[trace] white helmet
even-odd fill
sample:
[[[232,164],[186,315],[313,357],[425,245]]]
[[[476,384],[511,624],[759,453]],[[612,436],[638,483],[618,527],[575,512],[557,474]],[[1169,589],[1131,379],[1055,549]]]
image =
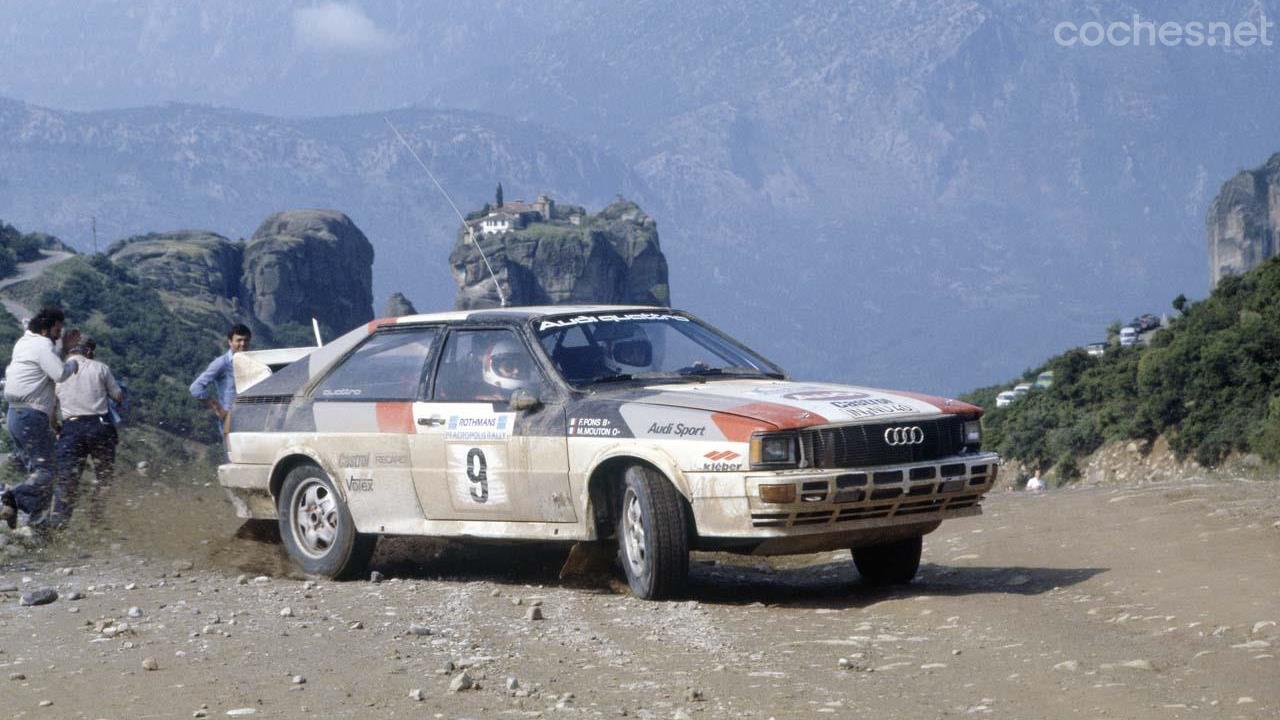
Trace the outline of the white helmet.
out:
[[[494,344],[485,356],[483,363],[483,377],[486,383],[506,391],[513,391],[517,389],[530,387],[532,383],[532,368],[528,353],[513,340],[503,339]]]

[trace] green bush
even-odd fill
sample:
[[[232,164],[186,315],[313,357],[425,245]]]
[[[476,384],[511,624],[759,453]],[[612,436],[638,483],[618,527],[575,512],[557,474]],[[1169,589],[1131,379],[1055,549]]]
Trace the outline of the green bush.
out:
[[[1245,275],[1224,278],[1209,299],[1191,304],[1180,302],[1182,313],[1168,328],[1152,336],[1150,345],[1128,348],[1110,347],[1104,357],[1093,357],[1074,349],[1025,374],[1024,381],[1047,369],[1055,371],[1054,385],[1046,390],[1036,390],[1005,408],[994,408],[994,395],[1016,383],[979,389],[963,398],[988,408],[984,421],[986,445],[1008,457],[1040,467],[1061,466],[1065,458],[1086,455],[1108,440],[1151,439],[1163,433],[1179,458],[1192,458],[1206,466],[1216,465],[1232,452],[1256,452],[1274,463],[1280,461],[1280,409],[1275,398],[1280,394],[1280,258],[1273,258]]]

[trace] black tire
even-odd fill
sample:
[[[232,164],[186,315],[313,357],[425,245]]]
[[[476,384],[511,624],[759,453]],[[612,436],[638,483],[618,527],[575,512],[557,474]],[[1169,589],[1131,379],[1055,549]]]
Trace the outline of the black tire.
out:
[[[281,538],[289,555],[306,574],[338,579],[356,577],[363,574],[376,546],[377,536],[358,533],[343,499],[326,473],[316,465],[306,463],[291,470],[286,477],[277,500],[278,520]]]
[[[923,541],[922,535],[902,540],[880,545],[859,548],[852,550],[854,562],[865,584],[876,586],[909,584],[917,573],[922,553]]]
[[[659,600],[674,597],[682,593],[687,582],[689,565],[688,512],[684,500],[671,483],[660,473],[648,467],[637,465],[626,470],[616,515],[616,524],[620,559],[632,593],[640,599]]]

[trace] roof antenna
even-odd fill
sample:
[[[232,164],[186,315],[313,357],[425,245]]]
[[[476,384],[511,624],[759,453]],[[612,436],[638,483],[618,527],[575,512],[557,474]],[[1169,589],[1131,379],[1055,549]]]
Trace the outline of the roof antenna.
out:
[[[317,318],[314,315],[311,319],[312,325],[317,347],[322,347],[323,343],[320,329]]]
[[[478,251],[494,284],[500,300],[500,307],[507,307],[507,301],[500,284],[485,254],[478,244],[471,226],[465,219],[447,192],[435,176],[400,132],[392,123],[388,117],[384,116],[384,120],[415,160],[427,174],[445,198],[467,231],[469,239]]]

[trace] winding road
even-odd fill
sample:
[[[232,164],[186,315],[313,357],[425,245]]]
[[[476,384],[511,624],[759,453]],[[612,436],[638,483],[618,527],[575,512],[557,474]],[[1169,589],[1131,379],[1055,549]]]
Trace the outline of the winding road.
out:
[[[8,312],[20,321],[31,316],[33,311],[15,300],[2,296],[4,290],[19,283],[39,276],[49,268],[75,255],[71,253],[58,251],[46,251],[43,258],[29,263],[19,263],[17,275],[0,280],[0,302]]]

